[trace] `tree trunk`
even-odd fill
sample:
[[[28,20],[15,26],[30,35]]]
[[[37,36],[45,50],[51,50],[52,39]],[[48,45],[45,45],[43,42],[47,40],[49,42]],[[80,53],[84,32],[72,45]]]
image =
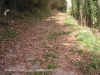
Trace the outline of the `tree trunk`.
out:
[[[1,13],[2,6],[4,2],[4,0],[0,0],[0,11]]]

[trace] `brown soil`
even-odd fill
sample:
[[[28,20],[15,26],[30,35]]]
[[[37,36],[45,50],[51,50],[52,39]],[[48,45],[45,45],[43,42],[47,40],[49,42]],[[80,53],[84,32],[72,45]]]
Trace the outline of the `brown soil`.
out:
[[[83,75],[76,69],[78,68],[74,65],[77,57],[73,55],[71,51],[72,49],[75,45],[76,40],[74,36],[71,35],[67,32],[71,32],[70,31],[64,21],[67,17],[68,15],[64,13],[58,13],[55,15],[51,16],[51,17],[40,20],[37,20],[37,22],[35,22],[31,20],[29,24],[33,24],[25,27],[21,30],[22,31],[18,30],[18,26],[16,30],[19,31],[20,35],[15,39],[12,41],[6,41],[2,42],[2,50],[5,49],[9,48],[9,52],[8,50],[4,50],[3,53],[5,54],[2,54],[3,58],[1,61],[0,66],[0,75],[33,75],[35,74],[29,74],[24,71],[19,71],[21,70],[30,69],[34,70],[38,69],[47,69],[47,66],[52,62],[51,60],[53,59],[53,64],[57,64],[58,68],[54,71],[51,71],[53,72],[49,74],[52,75]],[[47,56],[48,57],[48,61],[45,57],[46,54],[52,52],[50,53],[56,52],[54,51],[58,52],[57,57],[53,58],[51,58]],[[22,20],[23,23],[27,24],[28,23],[26,23]],[[56,35],[51,35],[54,33]],[[8,71],[10,70],[15,70],[13,71]],[[44,73],[43,75],[45,75]],[[7,45],[7,48],[6,47]]]

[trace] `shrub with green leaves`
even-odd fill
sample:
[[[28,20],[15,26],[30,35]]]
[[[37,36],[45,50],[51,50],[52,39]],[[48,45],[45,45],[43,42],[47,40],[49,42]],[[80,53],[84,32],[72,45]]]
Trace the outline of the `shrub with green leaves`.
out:
[[[100,38],[97,37],[92,34],[93,33],[87,32],[80,32],[77,37],[77,41],[81,43],[80,44],[84,45],[84,47],[85,45],[89,52],[90,51],[99,51],[100,49]]]
[[[17,35],[17,34],[14,30],[10,29],[8,29],[4,31],[2,35],[3,38],[9,40],[14,39]]]
[[[49,6],[53,11],[55,9],[63,12],[66,11],[67,5],[67,1],[65,0],[53,0],[49,1]]]
[[[83,48],[87,51],[83,52],[82,51],[81,57],[82,57],[81,61],[76,62],[77,64],[82,70],[85,74],[90,75],[98,75],[98,73],[100,69],[100,52],[99,54],[100,48],[100,38],[98,37],[97,37],[90,32],[80,32],[77,36],[77,41],[86,48]]]

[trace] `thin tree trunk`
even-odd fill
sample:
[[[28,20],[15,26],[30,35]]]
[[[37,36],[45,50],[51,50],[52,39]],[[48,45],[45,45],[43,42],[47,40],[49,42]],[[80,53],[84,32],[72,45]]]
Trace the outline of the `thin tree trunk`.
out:
[[[0,11],[1,13],[2,6],[4,2],[4,0],[0,0]]]

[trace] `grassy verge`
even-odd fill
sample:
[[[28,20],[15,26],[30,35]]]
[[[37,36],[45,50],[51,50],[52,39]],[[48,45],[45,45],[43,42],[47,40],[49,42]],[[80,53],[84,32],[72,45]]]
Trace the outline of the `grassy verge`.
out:
[[[14,39],[17,35],[17,34],[14,30],[10,29],[6,29],[3,33],[2,35],[3,39],[11,40]]]
[[[59,36],[62,36],[67,34],[71,34],[71,32],[69,31],[67,32],[53,32],[49,34],[48,39],[55,39]]]
[[[97,37],[92,34],[93,33],[85,32],[80,32],[77,36],[77,40],[80,45],[84,45],[83,46],[85,50],[85,53],[82,54],[82,61],[79,61],[80,64],[79,65],[82,70],[89,75],[98,75],[100,68],[100,52],[99,54],[100,48],[100,37]]]
[[[99,54],[100,50],[100,36],[96,36],[97,33],[94,33],[95,29],[91,29],[87,27],[79,26],[79,25],[74,23],[73,20],[75,20],[71,17],[68,17],[65,21],[70,30],[74,31],[76,32],[72,32],[77,34],[75,36],[77,40],[76,43],[78,44],[75,48],[79,47],[79,46],[83,47],[83,49],[79,51],[77,51],[75,52],[79,54],[78,55],[82,58],[81,59],[76,61],[76,64],[79,68],[80,69],[84,72],[82,73],[85,73],[85,75],[98,75],[100,70],[100,52]],[[91,31],[92,30],[94,31]]]

